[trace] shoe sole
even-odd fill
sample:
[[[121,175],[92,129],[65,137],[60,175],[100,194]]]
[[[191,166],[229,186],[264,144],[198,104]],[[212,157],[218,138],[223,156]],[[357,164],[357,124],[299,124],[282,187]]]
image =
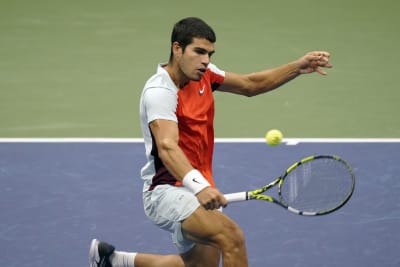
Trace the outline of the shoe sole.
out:
[[[89,267],[98,267],[96,266],[97,264],[95,263],[100,261],[100,259],[98,249],[98,244],[100,243],[97,239],[93,239],[91,242],[89,253]]]

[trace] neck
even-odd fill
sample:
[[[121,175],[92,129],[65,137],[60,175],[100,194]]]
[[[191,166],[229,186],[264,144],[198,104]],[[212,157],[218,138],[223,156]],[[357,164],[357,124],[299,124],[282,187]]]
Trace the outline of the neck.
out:
[[[176,65],[172,64],[174,63],[169,62],[164,68],[168,73],[175,85],[179,88],[183,88],[189,81]]]

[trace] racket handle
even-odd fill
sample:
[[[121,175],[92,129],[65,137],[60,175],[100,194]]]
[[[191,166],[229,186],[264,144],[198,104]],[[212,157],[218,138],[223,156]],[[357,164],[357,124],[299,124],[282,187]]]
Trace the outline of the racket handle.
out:
[[[248,197],[247,192],[237,192],[239,193],[234,193],[226,194],[224,195],[228,202],[228,203],[235,202],[244,201],[248,200]]]

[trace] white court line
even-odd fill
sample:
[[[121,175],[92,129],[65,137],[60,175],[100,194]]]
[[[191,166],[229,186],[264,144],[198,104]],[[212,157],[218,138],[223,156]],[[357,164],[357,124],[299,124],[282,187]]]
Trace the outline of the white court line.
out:
[[[0,138],[0,143],[143,143],[143,138]],[[283,143],[287,145],[296,145],[300,143],[400,143],[400,138],[284,138]],[[215,143],[264,143],[266,139],[260,138],[216,138]]]
[[[284,138],[282,142],[287,145],[295,145],[299,143],[400,143],[400,138]],[[244,143],[248,142],[249,143],[264,143],[266,139],[260,138],[216,138],[216,142],[228,143],[232,142],[233,143],[237,142]]]
[[[143,139],[141,138],[0,138],[0,143],[143,143]]]

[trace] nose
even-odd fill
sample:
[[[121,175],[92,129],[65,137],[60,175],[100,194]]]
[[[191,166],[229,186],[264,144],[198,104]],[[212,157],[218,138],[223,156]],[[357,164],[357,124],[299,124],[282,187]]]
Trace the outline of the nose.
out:
[[[204,66],[208,66],[208,65],[210,62],[210,58],[211,58],[209,54],[204,54],[202,57],[202,63]]]

